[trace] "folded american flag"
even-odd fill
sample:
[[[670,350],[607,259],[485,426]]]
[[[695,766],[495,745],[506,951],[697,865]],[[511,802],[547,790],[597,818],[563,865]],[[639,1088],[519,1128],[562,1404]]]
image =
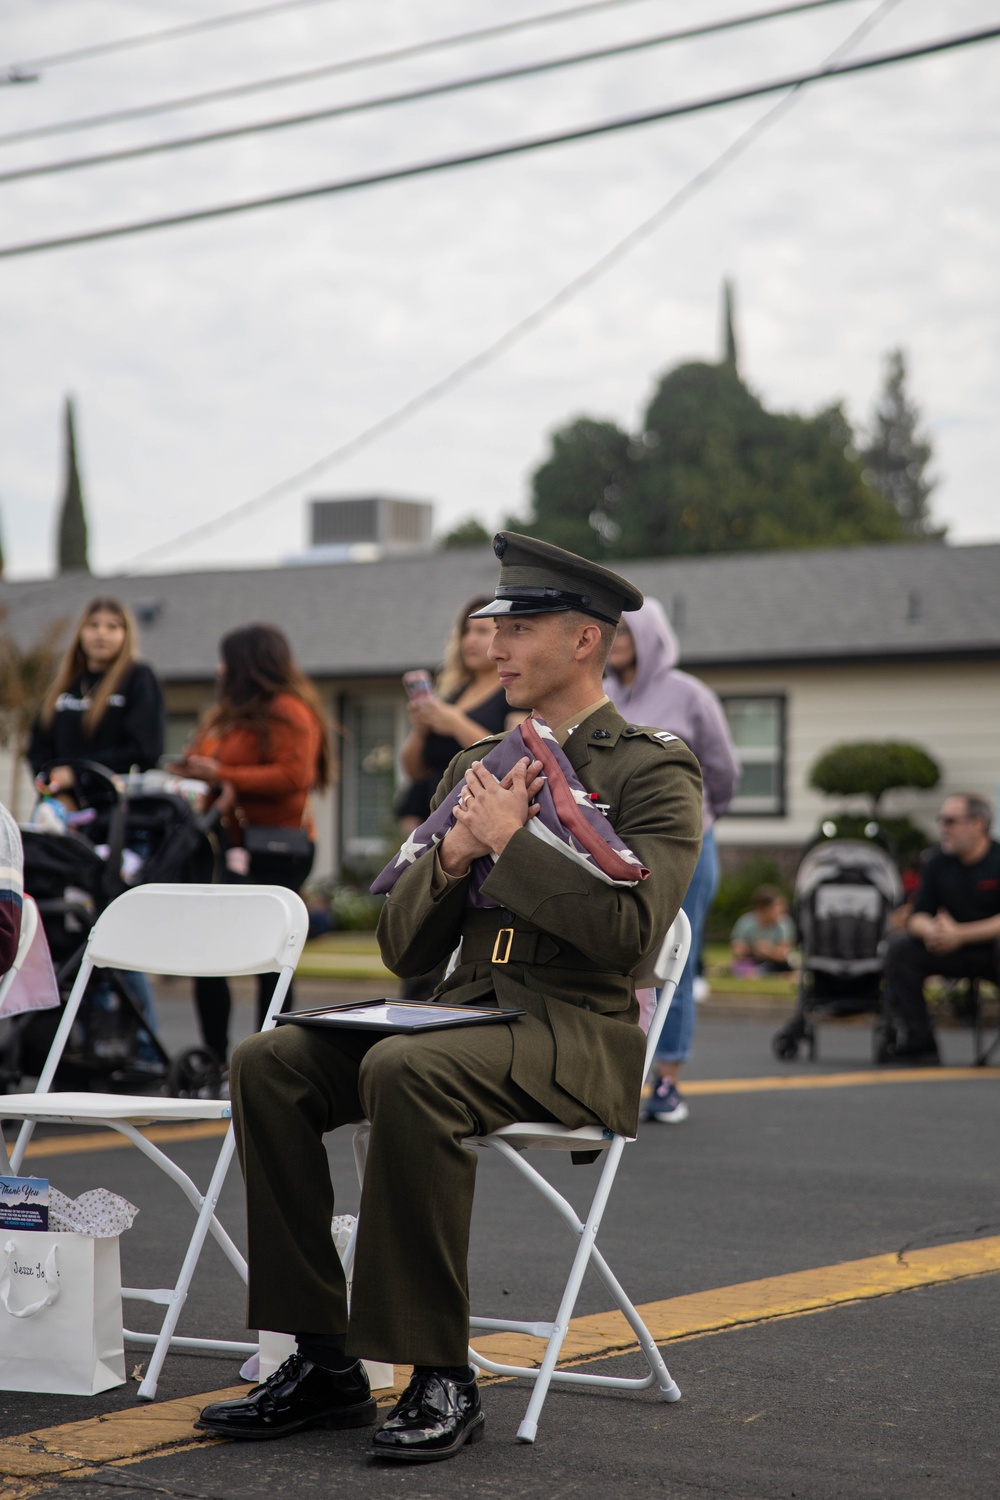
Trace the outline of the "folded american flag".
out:
[[[545,783],[535,799],[540,812],[527,823],[528,831],[608,884],[632,886],[650,873],[617,835],[604,811],[584,787],[544,721],[536,716],[524,721],[482,757],[482,764],[499,782],[522,758],[541,761]],[[455,823],[454,810],[466,785],[463,777],[434,812],[407,840],[371,886],[372,894],[388,893],[408,866],[436,847]],[[468,903],[481,909],[499,905],[480,889],[493,865],[494,855],[474,861]]]

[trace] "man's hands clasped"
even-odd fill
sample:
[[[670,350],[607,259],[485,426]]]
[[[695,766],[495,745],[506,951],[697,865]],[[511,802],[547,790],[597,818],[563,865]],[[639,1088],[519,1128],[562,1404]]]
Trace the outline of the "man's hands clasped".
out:
[[[475,859],[491,854],[500,855],[512,836],[539,812],[534,800],[544,784],[541,762],[524,757],[499,781],[477,760],[466,771],[464,790],[454,812],[455,824],[438,848],[442,866],[448,875],[465,875]]]

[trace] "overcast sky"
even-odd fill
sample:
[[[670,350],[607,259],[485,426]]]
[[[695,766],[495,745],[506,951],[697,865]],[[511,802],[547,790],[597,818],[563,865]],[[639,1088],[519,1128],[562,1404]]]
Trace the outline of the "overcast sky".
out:
[[[0,404],[0,517],[9,578],[45,575],[53,569],[64,394],[73,393],[94,571],[110,572],[312,465],[490,344],[656,211],[775,103],[770,97],[584,142],[278,209],[0,262],[3,392]],[[471,515],[491,528],[526,507],[530,477],[555,427],[584,413],[635,427],[657,377],[682,360],[719,358],[721,279],[735,280],[741,373],[768,407],[809,413],[840,399],[856,423],[870,415],[887,350],[901,345],[936,456],[935,515],[956,542],[996,539],[1000,364],[997,83],[1000,42],[812,87],[734,163],[604,276],[489,367],[388,435],[239,523],[141,564],[156,570],[276,562],[305,545],[308,497],[382,492],[433,500],[438,532]],[[311,185],[668,105],[817,66],[868,16],[882,15],[854,56],[886,51],[1000,21],[1000,0],[845,1],[808,14],[525,80],[162,157],[0,185],[0,246]],[[43,66],[39,83],[0,88],[0,133],[283,73],[558,8],[557,0],[330,0],[245,24],[87,61]],[[764,8],[766,0],[634,0],[588,16],[299,87],[0,148],[0,171],[322,107]],[[0,65],[250,7],[249,0],[7,0],[0,42]]]

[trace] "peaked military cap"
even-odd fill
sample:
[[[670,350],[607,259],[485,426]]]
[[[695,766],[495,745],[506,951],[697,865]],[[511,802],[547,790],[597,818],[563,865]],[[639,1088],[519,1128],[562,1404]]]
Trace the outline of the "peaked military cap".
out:
[[[500,532],[494,539],[493,547],[501,565],[495,600],[474,613],[471,618],[499,616],[522,616],[556,612],[578,611],[615,625],[623,612],[639,609],[643,602],[643,595],[634,585],[610,570],[547,542],[512,532]]]

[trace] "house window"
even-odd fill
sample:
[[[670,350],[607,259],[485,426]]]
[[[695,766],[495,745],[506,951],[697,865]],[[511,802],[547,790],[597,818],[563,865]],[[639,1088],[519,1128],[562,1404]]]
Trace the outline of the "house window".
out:
[[[341,721],[344,727],[342,797],[343,859],[347,862],[374,862],[385,858],[391,848],[395,830],[394,805],[398,703],[395,697],[373,695],[369,696],[345,696],[341,705]]]
[[[785,701],[782,695],[756,696],[723,696],[722,703],[743,770],[737,792],[728,810],[730,815],[757,816],[783,816],[785,809]]]

